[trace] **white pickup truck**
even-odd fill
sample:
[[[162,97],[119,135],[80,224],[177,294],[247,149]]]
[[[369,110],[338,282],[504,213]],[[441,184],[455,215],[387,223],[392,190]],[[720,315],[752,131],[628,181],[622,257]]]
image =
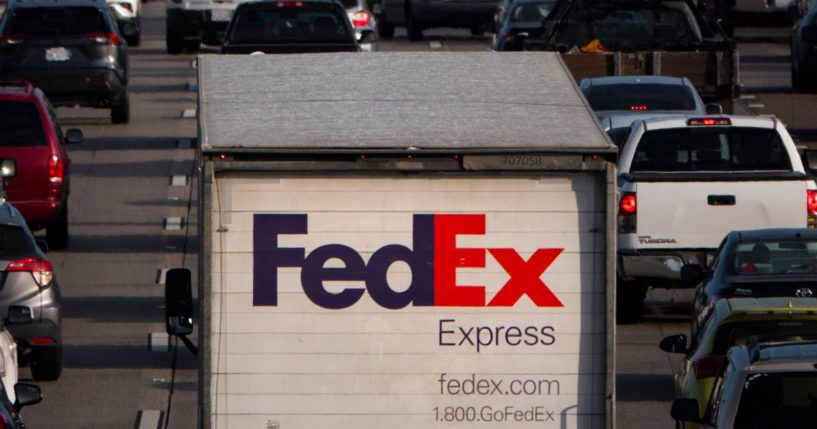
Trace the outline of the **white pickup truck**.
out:
[[[677,287],[694,286],[681,280],[681,267],[686,264],[709,265],[723,237],[731,230],[776,227],[817,227],[817,186],[805,169],[794,143],[782,123],[772,118],[717,115],[700,117],[689,116],[635,121],[621,150],[618,162],[618,210],[617,317],[619,322],[629,323],[641,320],[647,287]]]

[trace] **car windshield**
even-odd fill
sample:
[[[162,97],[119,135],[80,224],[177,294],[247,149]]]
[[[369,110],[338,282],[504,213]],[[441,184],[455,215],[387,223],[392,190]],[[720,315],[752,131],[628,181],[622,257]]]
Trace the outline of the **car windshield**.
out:
[[[817,373],[811,371],[807,372],[777,372],[748,374],[743,387],[733,429],[752,429],[775,428],[787,429],[804,428],[814,428],[817,420]]]
[[[252,9],[246,10],[237,17],[232,32],[231,42],[235,44],[255,44],[292,42],[297,43],[353,43],[345,24],[345,11],[342,16],[339,10],[331,9],[316,9],[304,7],[284,7],[272,9]]]
[[[588,86],[583,92],[594,111],[651,111],[658,110],[695,111],[696,107],[695,98],[690,88],[680,85],[633,83],[623,83],[619,84],[609,84]]]
[[[0,101],[0,147],[5,146],[42,146],[46,145],[46,138],[41,120],[36,107],[32,102],[18,101]]]
[[[791,171],[790,161],[780,138],[776,131],[772,129],[729,127],[689,127],[647,131],[639,142],[630,168],[630,172],[721,171]]]
[[[6,261],[30,257],[35,255],[35,247],[30,238],[23,228],[11,225],[0,225],[0,260]]]
[[[781,320],[761,320],[728,322],[721,325],[717,330],[711,354],[723,356],[731,346],[743,345],[749,337],[755,336],[764,341],[794,341],[811,340],[817,338],[817,320],[805,320],[801,315],[799,321],[794,315],[793,318]]]
[[[735,248],[733,254],[733,262],[730,268],[730,274],[745,276],[755,276],[769,274],[817,275],[817,241],[797,240],[765,240],[739,243]]]
[[[510,22],[533,23],[541,23],[548,15],[552,9],[554,2],[523,2],[515,5],[512,11],[509,15]]]
[[[723,37],[711,28],[713,23],[706,23],[690,9],[689,3],[682,1],[641,1],[579,0],[572,3],[572,7],[557,22],[557,18],[549,19],[544,26],[544,35],[556,27],[549,44],[569,49],[573,47],[581,48],[596,40],[605,50],[624,51],[659,49],[687,49],[694,48],[704,41],[724,41]]]
[[[90,33],[104,33],[108,31],[105,24],[103,16],[99,10],[89,7],[40,7],[36,8],[21,8],[14,10],[10,19],[7,32],[12,34],[27,35],[51,35],[55,34],[68,35],[82,35]]]

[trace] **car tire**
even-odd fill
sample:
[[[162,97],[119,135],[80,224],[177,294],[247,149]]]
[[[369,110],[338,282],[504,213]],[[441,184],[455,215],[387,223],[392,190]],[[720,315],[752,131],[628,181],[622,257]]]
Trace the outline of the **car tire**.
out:
[[[33,349],[31,353],[34,355],[31,359],[31,374],[33,379],[37,381],[47,381],[56,380],[60,377],[63,364],[62,359],[62,347],[39,347]]]
[[[58,250],[62,250],[67,248],[69,244],[68,206],[66,200],[57,218],[46,227],[46,240],[49,249]]]
[[[378,21],[378,33],[380,37],[387,38],[393,38],[395,31],[395,26],[391,24],[386,21],[385,15],[382,15]]]
[[[183,38],[175,34],[168,28],[166,31],[166,48],[168,53],[173,55],[180,54],[184,51],[184,42]]]
[[[130,117],[130,111],[129,100],[127,94],[123,98],[123,100],[116,104],[111,107],[111,120],[113,124],[128,124]]]
[[[643,319],[644,301],[647,290],[647,286],[636,282],[626,281],[617,276],[616,289],[616,313],[617,323],[622,324],[627,324],[638,323]]]
[[[132,47],[137,47],[140,45],[141,39],[141,30],[138,30],[134,35],[126,39],[127,44]]]
[[[197,39],[193,40],[186,40],[183,42],[184,50],[191,52],[196,52],[200,50],[201,46],[201,41]]]
[[[472,36],[479,37],[483,36],[485,33],[485,27],[481,24],[477,25],[475,25],[470,27],[470,32]]]
[[[417,22],[417,18],[413,14],[410,2],[407,2],[405,8],[405,17],[407,34],[410,41],[419,41],[423,39],[423,29],[421,25]]]

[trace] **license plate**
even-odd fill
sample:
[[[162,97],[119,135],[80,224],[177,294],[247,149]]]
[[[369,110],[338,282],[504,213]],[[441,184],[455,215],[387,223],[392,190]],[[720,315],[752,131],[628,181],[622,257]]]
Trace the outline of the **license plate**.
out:
[[[215,9],[211,11],[211,17],[212,21],[221,22],[226,21],[230,21],[232,16],[232,10],[219,9]]]
[[[45,52],[45,57],[46,61],[68,61],[71,57],[71,52],[67,48],[61,47],[47,48]]]

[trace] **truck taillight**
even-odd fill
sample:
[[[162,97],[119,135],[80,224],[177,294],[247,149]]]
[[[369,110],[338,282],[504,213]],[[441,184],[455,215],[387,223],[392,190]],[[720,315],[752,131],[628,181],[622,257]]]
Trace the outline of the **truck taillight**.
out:
[[[693,362],[694,369],[696,378],[699,380],[705,378],[715,377],[719,371],[724,359],[722,356],[712,355],[707,355]]]
[[[637,198],[635,192],[624,192],[619,202],[619,214],[618,218],[619,228],[619,233],[633,233],[636,231],[637,221]]]
[[[97,43],[109,43],[109,42],[115,46],[119,46],[122,43],[117,33],[110,32],[112,33],[85,33],[84,38],[94,41]]]
[[[732,121],[728,118],[692,118],[687,120],[687,126],[730,126]]]
[[[367,27],[370,25],[371,15],[366,11],[359,11],[353,14],[352,23],[354,27]]]
[[[807,224],[808,228],[817,228],[817,190],[807,190],[806,200],[807,208]]]
[[[10,272],[28,272],[31,274],[38,286],[43,287],[49,284],[53,279],[53,271],[52,264],[47,260],[43,260],[32,257],[12,261],[8,264],[5,271]]]
[[[56,155],[52,155],[48,160],[48,166],[49,182],[52,184],[59,184],[63,183],[65,174],[64,167],[64,163],[60,157]]]

